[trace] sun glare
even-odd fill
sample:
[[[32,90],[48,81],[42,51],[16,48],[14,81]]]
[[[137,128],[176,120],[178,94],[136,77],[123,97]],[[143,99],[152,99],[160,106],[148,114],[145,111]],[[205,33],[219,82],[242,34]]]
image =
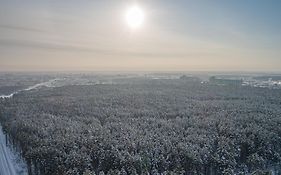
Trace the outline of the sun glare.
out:
[[[129,27],[134,29],[137,28],[141,27],[142,23],[143,25],[144,19],[144,14],[143,10],[139,7],[135,5],[136,6],[133,6],[129,8],[128,9],[126,13],[126,21]]]

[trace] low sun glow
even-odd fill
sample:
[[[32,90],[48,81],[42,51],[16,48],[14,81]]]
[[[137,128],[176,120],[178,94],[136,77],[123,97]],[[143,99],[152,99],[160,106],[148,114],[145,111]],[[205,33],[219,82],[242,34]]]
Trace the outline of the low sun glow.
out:
[[[126,13],[126,21],[129,27],[134,29],[137,28],[141,27],[142,23],[143,25],[144,19],[144,14],[143,10],[139,7],[135,5],[136,6],[133,6],[129,8],[128,9]]]

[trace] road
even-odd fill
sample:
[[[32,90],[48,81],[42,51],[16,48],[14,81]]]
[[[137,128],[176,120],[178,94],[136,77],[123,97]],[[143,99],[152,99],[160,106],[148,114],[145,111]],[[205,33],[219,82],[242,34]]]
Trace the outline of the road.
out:
[[[11,150],[7,147],[6,142],[5,136],[2,130],[2,126],[0,126],[0,175],[17,175],[16,171],[16,167],[14,165],[13,158],[13,154]]]

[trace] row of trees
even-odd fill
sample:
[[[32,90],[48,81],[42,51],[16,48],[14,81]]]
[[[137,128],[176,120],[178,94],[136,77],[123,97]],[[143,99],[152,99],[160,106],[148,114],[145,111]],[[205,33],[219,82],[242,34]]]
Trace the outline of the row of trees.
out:
[[[86,86],[68,86],[21,93],[10,99],[2,100],[0,104],[0,120],[11,141],[21,152],[28,165],[30,174],[123,174],[204,174],[208,175],[225,174],[245,174],[259,170],[264,171],[274,170],[277,172],[280,165],[281,157],[281,90],[274,90],[237,86],[222,86],[197,82],[191,82],[180,80],[142,80],[127,81],[121,84]]]

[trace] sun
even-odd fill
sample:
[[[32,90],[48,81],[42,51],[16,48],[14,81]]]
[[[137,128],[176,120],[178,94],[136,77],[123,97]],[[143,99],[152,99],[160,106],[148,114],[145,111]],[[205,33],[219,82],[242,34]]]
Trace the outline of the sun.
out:
[[[145,18],[144,12],[139,6],[135,5],[133,6],[132,6],[128,8],[125,16],[127,24],[130,28],[135,29],[141,27],[144,21],[144,16]]]

